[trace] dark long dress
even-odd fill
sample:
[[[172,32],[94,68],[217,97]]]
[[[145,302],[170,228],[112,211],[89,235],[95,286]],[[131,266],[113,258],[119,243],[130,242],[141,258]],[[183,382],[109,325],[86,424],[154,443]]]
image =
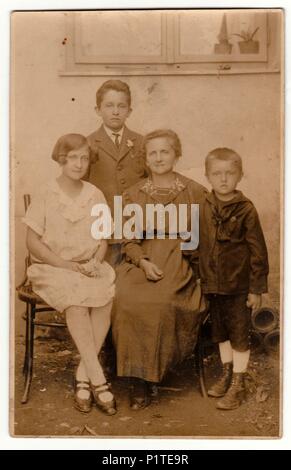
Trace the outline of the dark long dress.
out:
[[[116,294],[116,302],[113,317],[113,337],[117,352],[117,372],[119,376],[135,377],[154,382],[160,382],[169,368],[175,365],[187,357],[194,349],[197,338],[197,332],[200,322],[200,289],[196,282],[196,275],[189,260],[197,259],[197,252],[182,252],[180,246],[181,238],[169,239],[166,234],[166,239],[125,240],[123,247],[125,255],[125,260],[117,269]],[[151,180],[147,179],[131,187],[124,195],[124,203],[137,203],[142,207],[145,215],[146,204],[175,204],[176,208],[180,204],[199,204],[207,191],[199,184],[177,173],[174,187],[168,190],[159,189],[153,186]],[[156,282],[147,280],[144,272],[138,265],[141,258],[147,258],[158,266],[164,272],[164,277]],[[188,215],[188,226],[190,229],[190,209]]]

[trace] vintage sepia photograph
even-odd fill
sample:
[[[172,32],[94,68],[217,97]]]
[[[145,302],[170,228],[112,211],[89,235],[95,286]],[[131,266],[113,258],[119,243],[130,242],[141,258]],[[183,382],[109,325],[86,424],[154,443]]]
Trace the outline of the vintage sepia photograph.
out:
[[[11,301],[10,332],[10,434],[16,437],[129,438],[252,438],[278,439],[282,436],[283,299],[284,59],[284,11],[280,9],[203,9],[14,11],[11,16],[10,123],[10,225]]]

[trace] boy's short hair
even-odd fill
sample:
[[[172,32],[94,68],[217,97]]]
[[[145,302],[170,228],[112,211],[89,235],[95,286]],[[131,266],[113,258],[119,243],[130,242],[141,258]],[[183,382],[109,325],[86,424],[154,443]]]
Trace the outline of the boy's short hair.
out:
[[[207,154],[205,161],[205,171],[206,175],[207,175],[211,162],[215,160],[229,161],[234,163],[236,165],[242,175],[243,171],[242,164],[242,160],[239,154],[237,154],[234,150],[227,148],[216,148]]]
[[[104,82],[98,90],[97,89],[96,96],[96,103],[98,108],[100,108],[103,98],[106,92],[110,90],[114,90],[118,92],[124,92],[127,96],[129,108],[131,105],[131,92],[129,86],[124,82],[120,80],[109,80],[105,82]]]
[[[55,145],[51,156],[53,160],[57,162],[62,165],[66,163],[66,158],[68,153],[72,150],[77,150],[82,147],[86,145],[89,149],[89,153],[90,163],[94,163],[96,161],[96,157],[95,153],[91,150],[90,146],[87,140],[83,135],[71,133],[72,134],[67,134],[60,137],[57,141]]]
[[[146,156],[146,146],[148,142],[154,139],[159,138],[166,138],[170,140],[171,145],[173,148],[175,152],[176,158],[181,157],[182,153],[182,149],[181,142],[177,134],[173,131],[169,129],[160,129],[153,131],[144,136],[141,149],[141,155],[145,160]]]

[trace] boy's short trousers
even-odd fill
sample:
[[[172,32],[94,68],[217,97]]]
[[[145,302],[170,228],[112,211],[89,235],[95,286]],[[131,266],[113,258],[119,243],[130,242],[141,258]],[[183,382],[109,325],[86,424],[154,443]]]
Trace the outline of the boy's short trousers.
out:
[[[249,339],[251,324],[251,310],[246,306],[247,298],[247,294],[229,295],[210,294],[206,296],[210,303],[209,305],[212,328],[212,338],[213,342],[218,343],[230,340],[232,348],[238,351],[243,352],[249,349],[250,346]]]

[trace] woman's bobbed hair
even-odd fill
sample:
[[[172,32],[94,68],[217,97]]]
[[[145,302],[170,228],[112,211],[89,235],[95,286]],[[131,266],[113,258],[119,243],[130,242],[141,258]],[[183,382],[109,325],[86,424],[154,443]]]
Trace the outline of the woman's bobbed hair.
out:
[[[96,162],[97,158],[96,154],[91,149],[87,139],[83,135],[71,133],[60,137],[56,143],[53,150],[52,155],[52,159],[62,165],[66,163],[66,158],[68,153],[72,150],[77,150],[83,146],[87,146],[89,150],[90,163]]]

